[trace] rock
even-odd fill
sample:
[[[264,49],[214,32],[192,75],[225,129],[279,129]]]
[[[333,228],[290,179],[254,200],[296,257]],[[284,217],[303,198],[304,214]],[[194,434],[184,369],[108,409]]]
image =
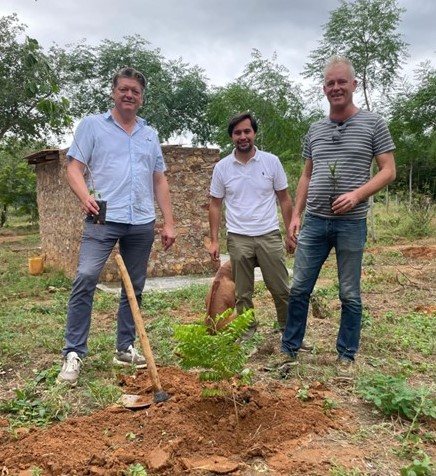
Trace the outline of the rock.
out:
[[[181,462],[184,468],[189,471],[195,469],[200,469],[214,473],[219,474],[228,474],[237,471],[239,468],[239,463],[231,461],[226,458],[219,456],[214,456],[210,459],[181,458]]]
[[[163,450],[159,448],[149,454],[146,460],[147,462],[147,466],[152,470],[159,470],[163,468],[168,465],[169,457],[170,459],[170,454]]]

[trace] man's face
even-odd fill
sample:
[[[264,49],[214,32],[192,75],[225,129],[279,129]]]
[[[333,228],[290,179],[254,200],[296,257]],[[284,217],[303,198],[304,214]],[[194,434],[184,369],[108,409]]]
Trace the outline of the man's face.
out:
[[[141,85],[136,79],[128,78],[119,78],[116,86],[112,92],[112,97],[114,101],[116,109],[121,112],[132,112],[136,113],[141,106],[143,101],[143,91]]]
[[[240,122],[234,127],[231,138],[235,147],[239,152],[244,153],[249,153],[253,149],[255,137],[256,135],[252,127],[250,119],[245,119]]]
[[[325,80],[323,88],[325,94],[332,108],[342,108],[352,104],[353,94],[357,85],[357,81],[352,77],[348,67],[343,64],[338,64],[328,69],[325,76]]]

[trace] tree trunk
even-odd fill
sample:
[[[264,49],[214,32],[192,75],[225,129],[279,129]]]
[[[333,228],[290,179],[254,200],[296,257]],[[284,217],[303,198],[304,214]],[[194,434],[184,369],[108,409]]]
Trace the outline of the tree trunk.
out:
[[[376,237],[375,227],[374,220],[374,197],[373,195],[369,197],[369,235],[371,239],[375,242],[377,238]],[[372,178],[374,174],[374,169],[373,171],[374,164],[373,162],[370,168],[370,178]]]
[[[389,210],[389,206],[390,202],[389,198],[390,200],[389,193],[389,186],[386,186],[386,190],[385,201],[386,209],[387,213]]]
[[[7,218],[7,205],[3,204],[0,214],[0,228],[3,227],[6,222]]]
[[[413,167],[413,163],[411,163],[409,173],[409,204],[408,206],[410,212],[412,205],[412,185]]]

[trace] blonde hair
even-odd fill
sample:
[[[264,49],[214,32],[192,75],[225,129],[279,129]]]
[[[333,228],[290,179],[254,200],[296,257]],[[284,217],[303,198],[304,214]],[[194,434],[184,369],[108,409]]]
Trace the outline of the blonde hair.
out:
[[[355,78],[355,71],[353,66],[350,60],[344,56],[336,55],[329,58],[326,63],[323,72],[324,79],[325,79],[327,72],[333,67],[339,65],[345,65],[348,69],[352,80],[356,79]]]

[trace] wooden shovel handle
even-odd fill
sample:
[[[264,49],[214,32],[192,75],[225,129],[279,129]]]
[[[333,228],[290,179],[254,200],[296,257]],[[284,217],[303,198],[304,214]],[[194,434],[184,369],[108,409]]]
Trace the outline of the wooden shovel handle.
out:
[[[143,353],[146,360],[149,373],[155,392],[162,392],[162,389],[156,367],[155,362],[146,332],[145,333],[144,325],[131,280],[121,255],[117,254],[115,258],[120,271],[121,276],[128,299],[132,313],[135,325],[135,327],[139,337]]]

